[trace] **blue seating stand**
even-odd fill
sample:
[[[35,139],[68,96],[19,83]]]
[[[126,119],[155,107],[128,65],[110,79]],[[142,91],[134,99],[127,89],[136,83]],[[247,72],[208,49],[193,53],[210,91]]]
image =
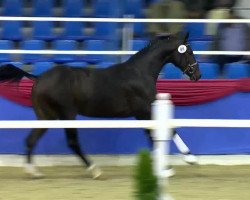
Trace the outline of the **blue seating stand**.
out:
[[[161,74],[161,78],[166,79],[182,79],[183,76],[181,70],[176,67],[173,64],[169,63],[171,64],[166,64],[163,68]]]
[[[39,75],[45,72],[50,69],[54,66],[54,63],[52,62],[35,62],[37,63],[33,63],[35,64],[33,65],[31,73],[35,75]]]
[[[77,48],[77,42],[74,40],[56,40],[52,42],[52,45],[53,49],[58,50],[66,50],[64,51],[76,50]],[[76,55],[68,54],[57,54],[59,55],[54,55],[53,61],[59,63],[71,62],[75,60],[76,60]]]
[[[46,47],[45,41],[41,40],[24,40],[21,44],[21,48],[25,50],[44,50]],[[47,59],[41,54],[24,54],[22,57],[23,62],[26,63],[31,63],[40,61],[44,61]]]
[[[218,64],[214,63],[199,63],[199,65],[202,76],[201,78],[204,79],[214,79],[221,78],[218,76],[220,76],[219,72],[219,68]]]
[[[224,77],[226,78],[233,79],[244,78],[249,77],[249,66],[250,68],[249,64],[236,62],[237,63],[230,63],[225,65],[224,68]]]

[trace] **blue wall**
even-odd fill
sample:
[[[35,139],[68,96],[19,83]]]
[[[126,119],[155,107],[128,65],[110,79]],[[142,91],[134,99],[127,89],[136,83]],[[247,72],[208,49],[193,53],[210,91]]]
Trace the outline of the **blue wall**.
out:
[[[195,154],[227,154],[250,153],[250,129],[244,128],[179,128],[178,131],[181,136]],[[147,140],[142,130],[138,129],[81,129],[79,134],[82,147],[87,153],[98,154],[128,154],[135,153],[140,149],[147,146]],[[213,102],[196,106],[175,107],[175,117],[178,118],[231,119],[250,119],[250,107],[247,106],[250,99],[250,94],[246,93],[238,93]],[[30,129],[0,129],[0,153],[9,153],[24,154],[24,139],[29,133]],[[64,134],[62,129],[51,129],[40,141],[35,153],[42,154],[66,154],[71,153],[66,144]],[[0,97],[0,120],[30,120],[35,118],[32,108],[24,107],[4,99]],[[173,153],[177,152],[175,146],[171,143],[171,149]],[[80,116],[79,119],[87,119]]]

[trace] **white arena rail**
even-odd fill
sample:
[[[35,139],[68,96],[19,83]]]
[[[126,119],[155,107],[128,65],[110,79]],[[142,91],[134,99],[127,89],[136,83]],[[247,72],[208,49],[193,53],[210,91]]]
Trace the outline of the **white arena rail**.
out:
[[[0,21],[62,21],[83,22],[108,22],[129,23],[250,23],[250,19],[158,19],[150,18],[152,19],[144,18],[78,18],[58,17],[20,17],[0,16]]]
[[[228,128],[250,128],[250,120],[242,120],[224,119],[171,119],[170,122],[171,125],[169,126],[176,127],[218,127],[223,128],[221,127]]]
[[[25,120],[21,121],[13,120],[1,120],[0,123],[0,129],[16,129],[37,128],[144,128],[151,129],[155,128],[155,121],[151,120],[140,120],[136,121],[132,120]],[[15,126],[12,125],[15,124]]]
[[[103,55],[132,55],[136,53],[137,51],[93,51],[81,51],[79,50],[75,51],[71,50],[73,51],[67,50],[69,51],[55,50],[24,50],[16,49],[14,50],[0,50],[0,54],[2,53],[21,54],[45,54],[50,55],[58,54],[77,55],[86,55],[90,54]],[[250,55],[250,51],[194,51],[194,54],[201,55]]]

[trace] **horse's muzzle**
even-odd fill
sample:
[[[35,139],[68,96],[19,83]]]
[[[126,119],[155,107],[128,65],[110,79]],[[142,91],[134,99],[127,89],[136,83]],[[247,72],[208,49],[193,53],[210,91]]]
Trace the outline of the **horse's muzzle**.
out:
[[[192,64],[189,64],[183,72],[185,74],[189,76],[190,80],[194,82],[198,81],[201,77],[200,71],[199,68],[199,64],[196,62]]]

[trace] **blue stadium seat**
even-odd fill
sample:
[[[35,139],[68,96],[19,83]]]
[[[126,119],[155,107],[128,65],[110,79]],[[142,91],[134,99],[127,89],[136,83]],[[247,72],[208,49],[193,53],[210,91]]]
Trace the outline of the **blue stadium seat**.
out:
[[[103,61],[105,62],[101,62],[97,64],[97,67],[100,68],[104,68],[111,67],[109,66],[116,64],[112,62],[110,62],[106,61],[108,62]]]
[[[107,0],[94,0],[93,5],[93,13],[94,17],[120,17],[122,13],[122,7],[121,0],[111,0],[113,1]]]
[[[56,50],[77,50],[77,42],[74,40],[56,40],[52,42],[52,48]],[[76,60],[76,55],[68,54],[57,54],[59,55],[54,55],[53,60],[55,62],[60,63],[71,62],[75,60]]]
[[[24,22],[18,21],[3,21],[2,24],[2,39],[10,40],[14,40],[18,41],[23,39],[22,28],[22,23]]]
[[[195,39],[197,40],[202,38],[203,36],[204,38],[205,32],[205,23],[187,23],[185,26],[185,31],[189,32],[190,36],[189,34],[189,40],[193,40]]]
[[[88,63],[86,62],[69,62],[65,65],[72,67],[77,67],[84,68],[88,66]]]
[[[145,17],[143,13],[143,9],[145,6],[144,1],[140,0],[125,0],[124,10],[124,14],[127,15],[133,16],[135,18],[143,18]],[[143,37],[145,32],[145,23],[133,23],[133,30],[135,37]]]
[[[117,40],[118,36],[118,23],[100,22],[95,22],[94,25],[94,35],[93,39],[108,40]]]
[[[226,64],[224,68],[224,77],[226,78],[233,79],[244,78],[249,77],[249,66],[250,68],[249,64],[241,63],[229,63],[231,64]]]
[[[183,75],[180,69],[179,69],[172,64],[166,64],[163,68],[161,73],[162,75],[161,77],[164,79],[182,79]]]
[[[85,5],[85,0],[63,0],[63,16],[66,17],[80,17],[84,14],[82,12]]]
[[[214,63],[199,63],[199,65],[202,76],[201,78],[204,79],[215,79],[219,78],[219,68],[218,64]]]
[[[35,62],[37,63],[33,63],[35,64],[33,65],[31,73],[35,75],[39,75],[45,72],[50,69],[54,66],[54,63],[52,62]]]
[[[33,24],[33,37],[34,39],[45,40],[52,40],[56,39],[56,36],[53,31],[53,22],[49,21],[34,21]]]
[[[113,1],[107,0],[94,0],[93,3],[93,16],[102,18],[103,17],[122,17],[123,1],[119,0],[111,0]],[[120,28],[120,24],[119,23],[107,22],[95,22],[93,23],[94,33],[92,39],[103,40],[118,40],[118,28]]]
[[[131,39],[133,40],[129,40],[129,42],[132,48],[131,50],[135,51],[139,51],[145,47],[148,43],[148,42],[147,40],[139,39]],[[130,55],[126,55],[122,57],[125,59],[123,60],[126,60],[130,58],[132,56]]]
[[[53,6],[53,2],[55,1],[52,0],[32,0],[33,6],[32,5],[33,9],[33,16],[53,16],[52,10]]]
[[[104,51],[106,49],[107,41],[103,40],[86,40],[84,43],[84,50],[95,51]],[[105,55],[86,55],[84,58],[86,62],[93,64],[95,64],[105,60]]]
[[[145,28],[145,23],[134,23],[133,32],[134,30],[134,37],[139,38],[144,38],[145,36],[145,32],[146,26]]]
[[[14,45],[12,41],[8,40],[0,40],[0,49],[3,50],[9,50],[13,49]],[[12,60],[11,55],[12,54],[0,54],[0,62],[8,62]]]
[[[83,40],[87,38],[88,37],[84,35],[85,22],[65,22],[63,23],[64,29],[62,35],[62,39],[77,40]]]
[[[132,43],[132,50],[137,51],[138,51],[145,47],[146,45],[147,47],[148,41],[146,40],[138,39],[134,39],[129,41]]]
[[[213,42],[209,41],[192,41],[191,40],[190,45],[193,51],[209,51],[211,48],[211,43]],[[198,61],[199,60],[201,59],[201,55],[195,55],[195,57]],[[207,62],[209,62],[209,60],[204,61]],[[206,59],[208,59],[207,57]]]
[[[3,3],[3,7],[2,5],[3,11],[3,15],[6,16],[22,16],[22,12],[23,2],[22,0],[4,0]]]
[[[21,44],[21,48],[25,50],[42,50],[46,49],[46,43],[42,40],[24,40]],[[22,59],[24,63],[27,63],[40,61],[44,61],[47,59],[41,54],[23,54]]]
[[[144,1],[140,0],[125,0],[125,9],[124,13],[127,15],[133,15],[135,17],[139,17],[143,15],[143,11],[145,4],[144,6]]]
[[[210,49],[211,47],[211,41],[192,41],[191,40],[190,45],[192,49],[192,50],[197,51],[206,51]]]

